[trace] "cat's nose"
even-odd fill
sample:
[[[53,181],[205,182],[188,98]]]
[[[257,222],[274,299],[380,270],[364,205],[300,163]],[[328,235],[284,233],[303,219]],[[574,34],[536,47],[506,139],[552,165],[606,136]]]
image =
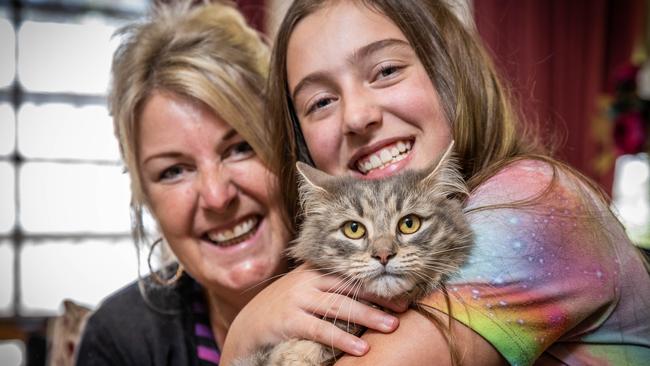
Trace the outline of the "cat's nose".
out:
[[[372,257],[379,261],[382,265],[386,266],[389,260],[393,258],[396,254],[395,251],[387,248],[376,249],[375,251],[372,255]]]

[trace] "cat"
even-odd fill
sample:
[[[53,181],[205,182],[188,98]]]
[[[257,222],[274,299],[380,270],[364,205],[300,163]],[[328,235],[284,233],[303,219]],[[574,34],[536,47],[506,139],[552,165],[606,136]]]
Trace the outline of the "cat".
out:
[[[300,179],[299,190],[304,219],[298,236],[289,248],[289,255],[299,262],[307,262],[324,273],[334,273],[348,280],[343,282],[385,298],[403,297],[414,302],[435,290],[464,263],[471,249],[474,237],[463,213],[462,200],[469,194],[451,153],[454,142],[429,168],[419,171],[409,171],[380,180],[367,180],[346,176],[334,177],[302,163],[297,163]],[[234,364],[240,366],[316,366],[333,364],[340,353],[332,347],[306,340],[288,340],[277,345],[265,347],[243,362]],[[350,324],[334,320],[335,324],[343,329],[349,328]],[[351,332],[357,334],[361,328],[354,326]],[[335,313],[327,318],[335,318]]]
[[[61,315],[51,319],[48,323],[48,338],[49,348],[47,365],[52,366],[73,366],[75,363],[75,357],[78,345],[84,328],[91,311],[90,309],[67,299],[63,301],[64,313]]]

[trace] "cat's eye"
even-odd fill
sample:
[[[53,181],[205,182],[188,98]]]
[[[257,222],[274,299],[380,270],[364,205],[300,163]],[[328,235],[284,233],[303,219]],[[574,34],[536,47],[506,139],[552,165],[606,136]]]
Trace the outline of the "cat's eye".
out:
[[[358,222],[354,221],[348,221],[342,226],[342,230],[345,236],[351,239],[360,239],[365,235],[366,229],[364,225]]]
[[[399,231],[403,234],[412,234],[418,231],[421,225],[421,221],[419,217],[412,214],[410,214],[400,219],[398,226]]]

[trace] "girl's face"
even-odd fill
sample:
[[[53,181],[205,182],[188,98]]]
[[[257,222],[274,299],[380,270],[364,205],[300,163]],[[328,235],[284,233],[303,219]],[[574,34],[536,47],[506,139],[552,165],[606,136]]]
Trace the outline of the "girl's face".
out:
[[[384,177],[406,168],[424,168],[447,147],[451,139],[451,130],[434,87],[418,57],[400,29],[388,18],[352,1],[338,1],[326,6],[301,20],[294,29],[288,44],[287,59],[287,70],[289,89],[302,130],[311,155],[317,167],[331,174],[340,175],[353,175],[370,179]]]
[[[207,107],[170,93],[157,92],[152,95],[144,105],[139,123],[138,162],[149,206],[172,250],[186,270],[203,286],[224,296],[238,293],[287,269],[283,253],[288,239],[288,233],[283,224],[281,207],[270,184],[275,182],[275,177],[265,167],[245,140],[227,123],[219,118]]]

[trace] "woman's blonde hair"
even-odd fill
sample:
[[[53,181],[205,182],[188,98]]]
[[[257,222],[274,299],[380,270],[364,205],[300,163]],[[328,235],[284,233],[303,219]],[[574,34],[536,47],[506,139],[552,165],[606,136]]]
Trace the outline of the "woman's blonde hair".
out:
[[[112,66],[112,79],[109,97],[109,107],[123,160],[130,175],[132,195],[132,223],[135,239],[139,243],[145,240],[142,215],[146,200],[138,164],[138,123],[143,106],[154,92],[168,92],[203,104],[213,111],[217,117],[231,125],[252,147],[264,162],[268,164],[271,154],[263,126],[264,87],[266,83],[269,51],[257,32],[250,28],[241,14],[231,3],[223,2],[194,6],[191,1],[181,1],[170,5],[161,4],[154,9],[150,18],[123,28],[116,33],[124,38],[114,55]]]

